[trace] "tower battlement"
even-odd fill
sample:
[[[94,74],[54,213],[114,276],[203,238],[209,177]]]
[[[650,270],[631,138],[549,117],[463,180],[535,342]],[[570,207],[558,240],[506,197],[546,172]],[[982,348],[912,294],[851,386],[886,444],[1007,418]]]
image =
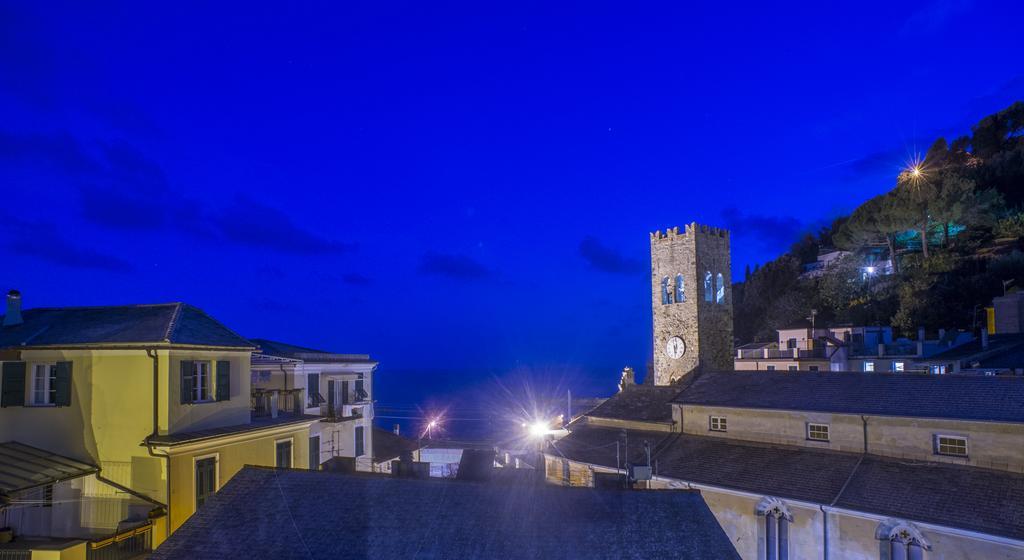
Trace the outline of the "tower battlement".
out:
[[[660,230],[650,233],[650,241],[655,242],[665,240],[673,240],[682,237],[697,235],[711,237],[728,238],[730,234],[729,230],[722,228],[692,222],[684,225],[683,231],[677,226],[662,231]]]

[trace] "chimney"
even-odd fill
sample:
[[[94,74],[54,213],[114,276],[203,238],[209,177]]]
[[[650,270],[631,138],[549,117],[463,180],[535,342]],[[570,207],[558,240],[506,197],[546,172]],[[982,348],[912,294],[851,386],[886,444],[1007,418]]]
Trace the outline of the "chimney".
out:
[[[396,435],[400,435],[400,424],[396,423],[394,424],[393,425],[393,433]]]
[[[21,312],[21,295],[19,291],[15,289],[8,291],[7,298],[6,314],[4,318],[3,326],[9,326],[18,325],[23,323]]]
[[[989,344],[989,340],[987,328],[982,328],[980,332],[981,334],[980,339],[981,337],[981,346],[983,350],[988,349]]]

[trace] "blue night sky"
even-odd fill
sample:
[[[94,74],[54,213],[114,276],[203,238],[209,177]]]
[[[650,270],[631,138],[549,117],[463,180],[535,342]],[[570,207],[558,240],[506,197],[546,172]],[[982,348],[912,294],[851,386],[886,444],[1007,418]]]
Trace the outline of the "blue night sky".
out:
[[[275,6],[129,3],[102,8],[93,3],[4,2],[0,7],[0,247],[2,286],[22,289],[26,307],[188,301],[246,336],[271,338],[342,352],[369,353],[381,360],[379,398],[408,403],[457,383],[517,376],[595,394],[611,392],[623,364],[643,371],[650,348],[648,232],[694,220],[733,229],[733,275],[740,280],[744,266],[773,259],[799,236],[890,187],[898,168],[939,135],[963,135],[977,119],[1024,97],[1024,46],[1006,22],[1024,20],[1024,2],[946,1],[779,8],[762,2],[734,6],[540,5],[354,2]]]

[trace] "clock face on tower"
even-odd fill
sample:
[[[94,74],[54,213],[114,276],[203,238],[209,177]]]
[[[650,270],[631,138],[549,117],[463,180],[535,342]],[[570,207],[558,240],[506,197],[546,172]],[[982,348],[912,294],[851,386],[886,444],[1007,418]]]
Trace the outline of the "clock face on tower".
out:
[[[686,348],[685,342],[679,337],[675,336],[668,339],[665,349],[666,355],[672,359],[678,359],[684,355]]]

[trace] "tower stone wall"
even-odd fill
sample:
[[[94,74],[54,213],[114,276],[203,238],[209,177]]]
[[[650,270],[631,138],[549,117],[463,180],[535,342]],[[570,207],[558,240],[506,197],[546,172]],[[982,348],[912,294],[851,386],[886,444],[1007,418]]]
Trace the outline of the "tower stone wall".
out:
[[[678,227],[650,233],[655,385],[668,385],[676,382],[700,367],[717,370],[732,369],[733,336],[730,239],[728,230],[690,223],[681,232]],[[721,274],[722,298],[718,292],[718,274]],[[682,294],[678,289],[679,274],[683,280]],[[709,288],[704,281],[709,272],[711,280]]]

